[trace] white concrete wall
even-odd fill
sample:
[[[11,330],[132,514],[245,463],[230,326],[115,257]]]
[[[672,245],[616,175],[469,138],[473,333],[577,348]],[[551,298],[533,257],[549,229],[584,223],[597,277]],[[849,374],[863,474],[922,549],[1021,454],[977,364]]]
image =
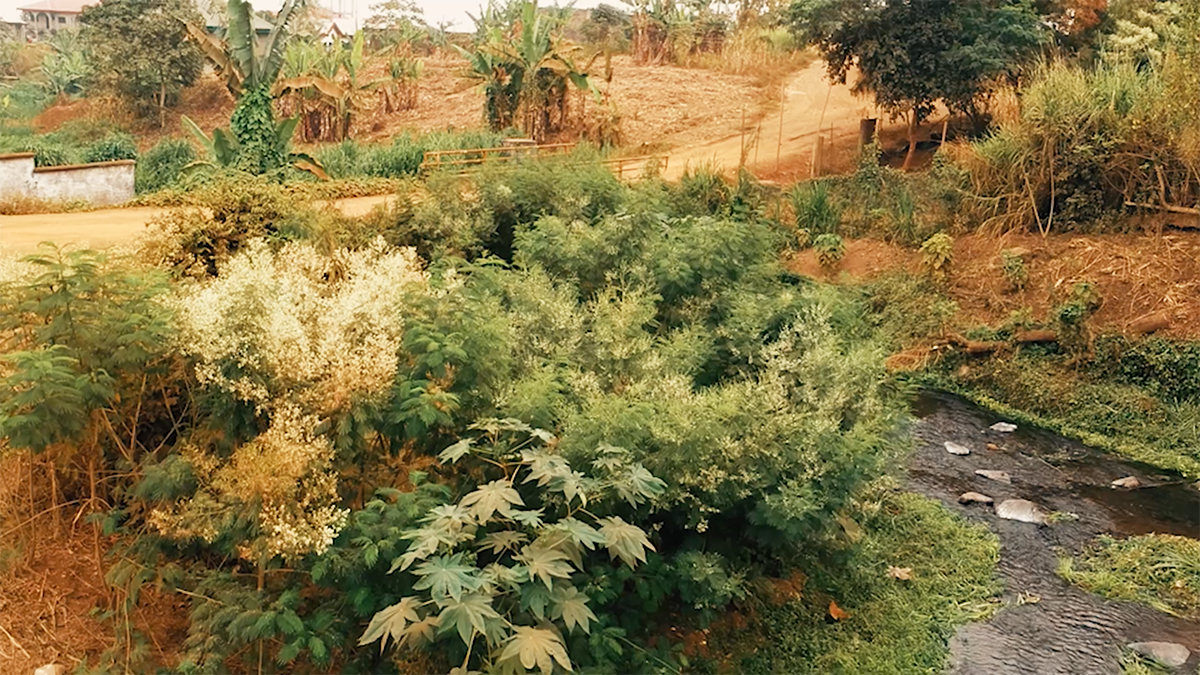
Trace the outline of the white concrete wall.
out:
[[[34,167],[34,153],[19,153],[17,154],[0,154],[0,197],[12,194],[26,194],[32,189],[31,180]]]
[[[32,174],[33,192],[39,198],[51,200],[76,201],[82,200],[97,205],[108,205],[121,203],[134,198],[134,178],[135,160],[120,160],[99,163],[58,167],[41,167],[34,169]]]

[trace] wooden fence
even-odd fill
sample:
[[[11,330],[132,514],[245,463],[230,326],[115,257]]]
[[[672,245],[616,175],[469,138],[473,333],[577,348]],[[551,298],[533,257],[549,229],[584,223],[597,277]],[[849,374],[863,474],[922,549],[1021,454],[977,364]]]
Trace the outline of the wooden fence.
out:
[[[425,151],[421,167],[421,173],[443,170],[457,170],[459,175],[464,175],[472,169],[487,163],[506,163],[521,159],[565,154],[577,146],[573,143],[540,144],[515,144],[502,147],[436,151]],[[638,176],[645,167],[652,163],[658,171],[665,172],[668,165],[668,158],[664,155],[645,155],[601,160],[601,164],[609,168],[622,180],[628,172],[633,177]]]

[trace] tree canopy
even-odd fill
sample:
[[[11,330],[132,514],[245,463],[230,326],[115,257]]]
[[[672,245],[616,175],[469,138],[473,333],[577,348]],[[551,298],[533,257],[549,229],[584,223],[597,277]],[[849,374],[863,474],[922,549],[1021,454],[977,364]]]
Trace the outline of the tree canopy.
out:
[[[1043,42],[1043,28],[1034,8],[1025,1],[1001,0],[795,0],[790,9],[790,24],[798,39],[816,46],[828,65],[831,80],[845,84],[852,72],[857,71],[854,91],[873,94],[876,104],[895,116],[909,115],[912,129],[932,113],[939,101],[955,112],[975,113],[978,99],[996,79],[1013,75]]]
[[[176,98],[181,90],[195,81],[203,67],[203,57],[196,45],[186,39],[186,22],[200,23],[200,18],[194,4],[186,0],[106,0],[84,9],[81,19],[84,26],[82,34],[89,52],[95,76],[100,83],[139,105],[143,113],[157,106],[160,112]]]

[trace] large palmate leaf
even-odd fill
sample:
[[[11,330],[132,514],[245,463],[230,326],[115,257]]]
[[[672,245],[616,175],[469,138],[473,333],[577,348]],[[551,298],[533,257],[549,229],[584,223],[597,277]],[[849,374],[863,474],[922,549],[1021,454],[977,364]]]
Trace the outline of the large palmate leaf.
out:
[[[464,438],[442,451],[438,456],[439,461],[452,464],[469,453],[474,442],[474,438]]]
[[[551,588],[554,577],[566,579],[570,577],[572,570],[568,556],[561,551],[534,544],[524,547],[519,555],[515,556],[515,560],[525,565],[531,579],[540,579],[547,588]]]
[[[516,531],[508,530],[490,533],[484,537],[476,544],[478,548],[485,550],[490,548],[492,554],[499,554],[505,551],[511,550],[515,550],[518,545],[526,542],[529,538],[524,534]]]
[[[478,488],[464,497],[461,501],[462,506],[471,508],[472,514],[480,524],[488,522],[496,512],[507,518],[511,514],[513,505],[525,505],[519,493],[513,488],[511,480],[499,479],[491,482]]]
[[[576,544],[588,550],[594,550],[597,544],[606,544],[606,537],[590,525],[573,517],[567,517],[555,523],[552,527],[566,532]]]
[[[522,459],[529,464],[529,474],[523,482],[528,483],[536,480],[539,487],[545,487],[554,480],[563,478],[571,474],[570,466],[564,458],[541,449],[534,450],[523,450]]]
[[[477,590],[481,584],[480,579],[476,576],[477,568],[464,562],[464,557],[461,553],[448,556],[438,556],[416,567],[412,572],[421,578],[413,585],[414,590],[429,590],[433,599],[442,602],[448,597],[456,600],[460,599],[464,592]]]
[[[551,675],[555,661],[565,670],[572,671],[572,667],[561,637],[551,630],[524,626],[517,626],[500,656],[501,662],[508,662],[512,665],[517,661],[526,670],[537,668],[544,675]]]
[[[386,648],[389,637],[399,645],[403,644],[412,626],[422,620],[416,609],[422,604],[418,597],[405,597],[400,602],[390,606],[376,613],[358,643],[361,646],[380,640],[380,648],[381,652]]]
[[[551,594],[555,617],[562,619],[568,630],[573,632],[576,626],[580,628],[586,633],[590,633],[590,622],[598,619],[587,605],[589,598],[572,586],[561,586],[554,589]]]
[[[464,643],[469,645],[476,633],[494,637],[502,628],[502,619],[492,606],[492,596],[479,593],[467,593],[456,599],[452,599],[445,603],[439,617],[440,627],[445,631],[455,628]]]
[[[616,516],[608,518],[600,519],[600,533],[604,536],[607,549],[612,557],[619,558],[631,567],[636,567],[637,562],[646,562],[646,549],[655,550],[642,529],[634,525],[627,523],[622,519]]]
[[[615,482],[614,486],[620,496],[632,506],[636,507],[645,501],[652,499],[662,494],[666,488],[666,483],[654,476],[640,464],[633,464],[626,473]]]

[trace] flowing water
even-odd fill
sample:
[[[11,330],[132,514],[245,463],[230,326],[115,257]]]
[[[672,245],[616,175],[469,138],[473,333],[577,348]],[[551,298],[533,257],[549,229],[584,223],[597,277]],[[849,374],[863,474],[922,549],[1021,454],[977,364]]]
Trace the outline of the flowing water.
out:
[[[1060,553],[1074,554],[1101,533],[1124,536],[1158,533],[1200,537],[1200,492],[1190,483],[1148,466],[1116,458],[1046,431],[1022,428],[1006,435],[987,428],[1002,419],[959,398],[942,394],[923,394],[917,402],[916,451],[911,461],[906,488],[941,501],[973,522],[984,522],[1001,538],[999,574],[1005,585],[1005,607],[988,621],[966,625],[951,639],[950,675],[1082,675],[1119,673],[1120,648],[1133,641],[1179,642],[1193,651],[1190,661],[1178,672],[1195,674],[1200,663],[1200,623],[1184,621],[1135,603],[1107,600],[1067,584],[1055,573]],[[959,505],[957,496],[970,490],[992,496],[997,504],[1006,499],[1027,499],[1049,512],[1071,513],[1079,518],[1043,526],[997,518],[991,505]],[[977,468],[1005,471],[1012,477],[1012,485],[975,476]],[[1113,489],[1110,482],[1128,476],[1136,476],[1144,487],[1131,490]],[[951,455],[942,443],[950,440],[971,448],[970,456]],[[988,442],[999,446],[996,450],[985,449]]]

